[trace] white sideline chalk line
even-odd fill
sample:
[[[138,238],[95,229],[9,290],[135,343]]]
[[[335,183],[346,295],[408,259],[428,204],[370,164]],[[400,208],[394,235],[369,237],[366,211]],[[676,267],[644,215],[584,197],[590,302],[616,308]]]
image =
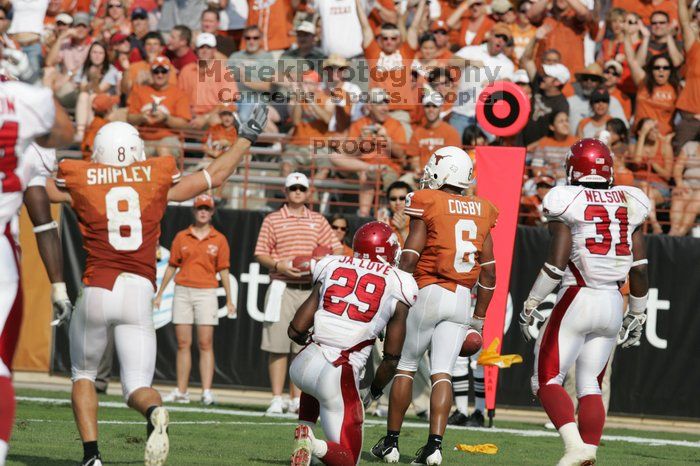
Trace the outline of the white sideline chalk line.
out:
[[[295,414],[268,415],[264,412],[229,409],[188,407],[167,405],[168,412],[182,412],[206,414],[217,414],[254,417],[266,417],[284,419],[297,419]],[[700,441],[674,440],[611,435],[603,435],[602,440],[624,442],[649,446],[672,446],[700,448]],[[492,427],[487,429],[459,426],[448,426],[452,430],[464,430],[477,431],[483,434],[500,433],[528,437],[559,437],[558,433],[538,430],[530,430]],[[181,421],[170,424],[207,424],[270,425],[296,425],[296,423],[284,423],[274,422],[266,423],[247,421]],[[59,405],[70,405],[70,399],[17,396],[15,400],[36,403],[45,403]],[[101,401],[99,407],[129,409],[123,402]],[[364,423],[368,426],[386,426],[386,420],[365,419]],[[427,423],[407,422],[402,426],[414,428],[425,428]],[[108,424],[132,423],[140,425],[144,422],[128,421],[112,421],[106,420],[99,423]],[[56,422],[37,419],[38,422]]]

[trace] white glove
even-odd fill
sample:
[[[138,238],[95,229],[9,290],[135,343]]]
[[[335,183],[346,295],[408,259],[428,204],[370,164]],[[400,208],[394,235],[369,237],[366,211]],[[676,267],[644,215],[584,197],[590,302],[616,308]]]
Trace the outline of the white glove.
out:
[[[482,334],[484,322],[485,322],[485,319],[481,319],[474,316],[470,319],[468,324],[470,328],[471,328],[475,330],[480,334]]]
[[[544,316],[538,311],[536,307],[530,307],[527,302],[526,302],[519,316],[519,324],[521,333],[526,342],[529,342],[533,340],[533,337],[530,333],[529,328],[533,323],[535,321],[544,322]]]
[[[628,313],[623,320],[622,326],[618,335],[617,344],[622,346],[622,348],[627,348],[638,344],[642,335],[643,326],[646,320],[646,313],[636,314]]]
[[[53,305],[53,313],[54,319],[51,323],[51,326],[59,326],[64,323],[69,324],[73,308],[67,294],[65,282],[60,282],[52,284],[52,292],[51,297]]]

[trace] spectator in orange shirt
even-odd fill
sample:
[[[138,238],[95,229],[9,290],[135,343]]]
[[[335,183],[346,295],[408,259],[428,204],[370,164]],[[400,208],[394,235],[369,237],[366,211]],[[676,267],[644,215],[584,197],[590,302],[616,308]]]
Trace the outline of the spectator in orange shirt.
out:
[[[668,235],[675,236],[686,236],[693,226],[697,217],[700,213],[700,141],[690,141],[685,144],[681,150],[674,166],[673,175],[676,186],[673,192],[671,208],[671,229]]]
[[[684,63],[683,48],[683,44],[676,41],[675,27],[671,24],[669,16],[666,12],[660,11],[655,11],[651,16],[649,30],[642,26],[641,30],[643,37],[641,45],[637,51],[636,58],[641,63],[646,63],[650,55],[659,55],[664,54],[668,55],[674,67],[679,67]]]
[[[171,61],[174,67],[178,72],[184,68],[188,63],[197,63],[197,57],[191,47],[192,39],[192,32],[189,27],[182,25],[177,25],[172,30],[168,39],[166,55]]]
[[[289,48],[294,42],[291,34],[293,25],[292,22],[294,13],[300,5],[300,0],[280,0],[272,2],[265,0],[248,0],[249,6],[249,11],[246,24],[246,30],[252,26],[257,26],[261,34],[261,45],[264,50],[272,53],[275,59],[279,59],[283,51]],[[243,48],[245,41],[242,41],[241,48]]]
[[[414,183],[420,179],[423,173],[423,169],[434,151],[445,146],[461,146],[461,135],[451,126],[440,117],[444,99],[438,92],[433,92],[424,94],[423,103],[425,121],[422,125],[415,127],[413,133],[406,149],[406,153],[408,158],[415,178]]]
[[[631,42],[625,40],[625,50],[635,84],[639,87],[636,100],[635,120],[636,124],[644,118],[651,118],[659,123],[658,129],[661,135],[672,133],[672,122],[676,107],[675,103],[678,95],[679,81],[677,69],[673,67],[670,58],[666,55],[658,55],[651,58],[644,68],[632,54]]]
[[[197,36],[195,42],[198,61],[186,65],[180,72],[178,78],[178,88],[187,95],[191,104],[191,109],[194,116],[190,123],[191,128],[202,129],[218,122],[218,108],[222,103],[222,98],[237,94],[237,87],[235,82],[223,79],[218,81],[214,75],[202,72],[202,66],[207,70],[216,65],[223,65],[223,61],[216,63],[215,59],[217,40],[214,34],[203,32]],[[225,88],[226,96],[221,93]]]
[[[446,22],[450,28],[459,30],[457,45],[461,48],[466,46],[477,45],[483,43],[489,30],[494,26],[494,21],[488,16],[484,0],[465,0],[453,12]]]
[[[616,98],[623,110],[627,121],[630,121],[632,114],[632,105],[630,97],[618,88],[624,70],[622,65],[617,60],[608,60],[604,65],[603,76],[604,80],[601,87],[606,89],[612,98]]]
[[[374,195],[378,172],[381,176],[382,189],[398,179],[403,170],[405,159],[406,134],[401,123],[389,115],[389,94],[382,88],[371,88],[369,94],[369,101],[364,107],[368,115],[352,123],[349,130],[348,139],[358,142],[351,147],[349,143],[344,153],[333,154],[331,162],[350,176],[357,176],[361,184],[359,196],[359,207],[358,214],[365,217],[369,216]]]
[[[171,67],[170,61],[164,57],[157,57],[151,64],[152,85],[135,85],[128,99],[128,112],[127,121],[131,124],[141,127],[140,132],[145,144],[144,150],[147,156],[166,155],[181,156],[180,139],[176,133],[170,130],[187,129],[191,118],[189,98],[175,86],[169,84],[168,77]]]
[[[384,88],[389,94],[391,117],[399,121],[402,125],[406,134],[410,136],[411,128],[411,119],[410,112],[414,105],[418,103],[410,72],[410,65],[418,47],[418,29],[420,21],[414,21],[407,31],[404,38],[401,31],[397,25],[389,23],[382,24],[378,38],[376,38],[365,13],[360,0],[356,0],[358,18],[362,27],[363,35],[363,47],[370,73],[370,87]],[[425,12],[426,0],[420,0],[416,12],[416,18],[422,18]]]
[[[571,133],[568,112],[561,111],[550,114],[549,123],[549,135],[544,137],[528,146],[528,151],[534,155],[531,164],[534,178],[543,174],[552,174],[560,184],[564,184],[566,176],[565,171],[565,161],[570,148],[578,139]]]
[[[518,5],[518,10],[514,24],[510,24],[513,35],[513,41],[514,47],[513,52],[516,64],[518,64],[527,46],[535,35],[537,28],[532,25],[527,14],[532,5],[532,1],[526,0]]]
[[[597,137],[606,127],[606,123],[612,118],[609,113],[610,107],[610,96],[606,90],[601,88],[594,90],[590,97],[589,102],[592,112],[592,116],[583,118],[579,123],[576,132],[577,138],[590,138]]]
[[[237,131],[234,122],[234,116],[235,106],[228,104],[223,104],[218,109],[218,114],[220,123],[214,125],[209,128],[203,140],[205,156],[211,159],[217,158],[224,152],[234,144],[238,137]]]
[[[653,12],[658,11],[662,11],[668,14],[672,21],[677,22],[678,20],[678,4],[673,0],[613,0],[611,5],[615,8],[620,8],[634,13],[642,19],[645,24],[650,24],[650,19]]]
[[[435,43],[438,49],[437,52],[437,57],[441,60],[449,59],[453,54],[450,48],[450,43],[449,28],[445,22],[441,20],[431,22],[430,32],[435,36]]]
[[[129,95],[132,87],[136,84],[140,85],[152,83],[152,77],[150,67],[150,63],[158,57],[163,56],[165,48],[165,42],[159,32],[154,31],[148,33],[144,38],[144,48],[147,58],[144,60],[140,60],[132,63],[122,77],[121,92],[125,95]],[[168,83],[173,86],[177,85],[177,75],[174,69],[168,73]]]
[[[105,93],[101,93],[96,95],[92,101],[92,109],[94,113],[94,117],[87,128],[81,144],[81,149],[84,160],[89,160],[92,155],[92,150],[95,137],[98,131],[105,125],[111,121],[107,118],[118,103],[118,98]]]
[[[335,214],[330,221],[330,226],[343,248],[342,255],[348,257],[353,257],[353,252],[352,248],[348,244],[349,240],[347,239],[348,223],[347,219],[343,215]]]
[[[231,293],[229,277],[230,255],[228,240],[211,225],[214,208],[214,199],[205,193],[196,197],[194,204],[194,224],[178,233],[173,240],[169,262],[159,289],[154,299],[154,307],[159,309],[163,294],[171,279],[175,276],[175,287],[172,310],[172,318],[178,343],[177,360],[177,387],[168,395],[162,399],[167,402],[189,403],[188,385],[191,367],[192,325],[196,325],[199,354],[199,367],[202,390],[201,402],[206,406],[215,403],[211,390],[215,365],[214,361],[213,342],[214,327],[218,325],[218,273],[226,295],[226,305],[228,317],[232,318],[236,316],[235,298]]]
[[[598,64],[602,65],[604,69],[608,68],[608,63],[615,61],[619,63],[621,67],[620,76],[617,83],[621,91],[627,94],[632,94],[636,91],[636,87],[632,79],[630,69],[624,51],[624,42],[626,34],[630,32],[633,48],[636,52],[641,44],[642,35],[639,32],[641,26],[641,21],[637,15],[620,9],[613,9],[607,14],[606,21],[606,29],[612,32],[612,37],[603,39],[597,60]]]
[[[546,194],[556,185],[556,181],[552,176],[546,175],[540,175],[534,180],[535,188],[535,193],[528,196],[523,195],[521,199],[519,223],[526,225],[537,226],[546,225],[548,220],[543,211],[542,201]]]
[[[659,130],[659,123],[649,118],[642,118],[637,123],[637,140],[631,162],[631,167],[639,187],[645,191],[654,204],[659,205],[670,199],[670,192],[669,181],[672,175],[673,155],[671,140],[672,135],[662,135]]]
[[[609,137],[607,143],[613,155],[614,168],[614,183],[618,186],[635,186],[634,175],[632,171],[627,168],[626,164],[630,157],[629,150],[629,131],[624,121],[620,119],[614,118],[606,122],[606,129],[609,133]]]
[[[696,3],[693,13],[695,19],[693,24],[690,10],[683,5],[683,1],[679,0],[679,7],[678,11],[683,39],[684,49],[686,53],[686,61],[685,86],[681,92],[676,105],[681,120],[676,126],[676,136],[673,142],[675,152],[679,151],[687,142],[700,139],[700,39],[697,34],[700,29],[700,3]]]
[[[578,70],[585,67],[584,52],[584,39],[587,32],[595,35],[593,31],[597,26],[591,10],[580,0],[555,0],[551,2],[547,0],[536,0],[528,12],[529,18],[535,26],[543,25],[548,26],[550,30],[545,37],[543,43],[543,51],[554,47],[561,52],[561,63],[571,70]]]
[[[377,216],[377,220],[389,225],[396,235],[401,247],[403,247],[408,236],[410,219],[404,210],[406,197],[413,191],[410,185],[402,181],[396,181],[389,186],[386,191],[386,199],[388,203],[388,209],[384,208],[380,209]]]

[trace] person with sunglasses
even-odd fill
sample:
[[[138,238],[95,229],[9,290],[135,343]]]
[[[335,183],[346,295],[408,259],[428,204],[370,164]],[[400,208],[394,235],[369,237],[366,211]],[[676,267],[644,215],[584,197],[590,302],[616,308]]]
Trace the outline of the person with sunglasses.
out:
[[[377,220],[389,225],[396,235],[399,241],[399,245],[402,247],[408,235],[409,219],[404,210],[406,197],[413,191],[410,185],[402,181],[396,181],[387,188],[386,197],[388,204],[388,208],[380,209],[377,216]]]
[[[690,141],[697,140],[700,136],[700,37],[698,31],[700,31],[700,3],[696,4],[693,11],[694,21],[688,8],[683,5],[683,0],[679,0],[679,17],[686,57],[686,63],[685,86],[680,93],[676,106],[681,120],[676,124],[676,136],[673,142],[674,149],[677,153]]]
[[[591,97],[596,90],[602,85],[605,80],[601,67],[598,63],[594,62],[585,68],[575,73],[576,81],[573,85],[574,95],[567,98],[569,106],[569,114],[572,133],[576,134],[580,123],[585,119],[593,117],[595,113],[592,106]],[[615,98],[608,96],[609,109],[609,113],[612,117],[626,120],[623,108],[619,101]]]
[[[630,96],[622,91],[619,86],[624,72],[624,66],[619,62],[615,60],[609,60],[604,63],[603,80],[601,87],[607,90],[611,97],[617,99],[621,106],[627,121],[629,122],[632,116],[632,105]]]
[[[445,22],[441,20],[436,20],[431,23],[430,27],[430,31],[434,37],[435,44],[437,47],[436,57],[441,60],[445,60],[451,58],[453,54],[450,48],[450,41],[449,28]]]
[[[177,133],[172,130],[188,129],[191,118],[190,101],[188,96],[176,86],[169,85],[169,76],[172,65],[166,57],[158,56],[150,64],[152,84],[134,85],[127,101],[128,110],[127,121],[131,124],[140,127],[140,133],[144,141],[144,151],[148,157],[171,155],[179,158],[182,154],[180,140]]]
[[[671,59],[668,55],[661,55],[653,56],[644,67],[634,54],[630,40],[626,38],[625,43],[625,51],[634,82],[638,87],[636,100],[635,119],[637,123],[644,118],[650,118],[658,122],[658,129],[661,136],[673,132],[673,117],[676,109],[675,104],[678,95],[679,85],[678,69],[673,66]]]
[[[177,386],[167,395],[163,397],[163,402],[190,403],[188,388],[191,367],[191,349],[193,325],[196,327],[199,356],[199,369],[202,388],[201,402],[205,405],[211,405],[216,401],[211,390],[215,367],[213,344],[214,329],[218,324],[219,318],[218,314],[219,308],[217,293],[219,283],[218,274],[226,294],[226,305],[228,318],[236,317],[236,296],[232,296],[229,278],[230,256],[228,239],[211,224],[215,210],[214,198],[207,194],[201,194],[194,199],[194,224],[177,233],[171,245],[169,262],[158,291],[153,301],[154,310],[160,308],[164,291],[174,276],[175,286],[172,310],[172,319],[177,340]]]
[[[641,30],[643,37],[641,45],[637,52],[637,59],[643,63],[647,61],[650,56],[665,54],[669,55],[674,67],[679,67],[684,63],[683,48],[683,43],[675,38],[676,27],[672,27],[668,13],[661,11],[656,11],[651,15],[649,30],[642,26]]]
[[[331,219],[330,224],[332,229],[338,240],[341,244],[343,248],[343,252],[342,255],[348,257],[353,257],[353,249],[348,244],[347,234],[348,230],[348,221],[346,217],[339,214],[335,214]]]
[[[607,70],[608,65],[604,64],[614,60],[622,66],[617,85],[626,94],[632,95],[636,90],[624,52],[624,42],[626,31],[633,27],[639,30],[638,24],[641,24],[641,20],[634,14],[619,8],[613,8],[607,14],[605,23],[606,35],[610,36],[603,39],[599,51],[596,61]],[[638,32],[632,36],[632,42],[635,52],[641,44],[642,35]]]
[[[273,395],[267,414],[280,414],[286,411],[294,413],[298,411],[301,391],[290,381],[290,403],[286,403],[282,398],[289,359],[294,357],[303,347],[287,338],[287,329],[296,311],[311,294],[312,288],[309,271],[303,271],[293,265],[295,258],[303,256],[311,258],[319,246],[332,249],[334,255],[342,255],[343,249],[326,218],[306,206],[310,196],[310,186],[308,178],[302,173],[295,172],[288,175],[285,180],[285,188],[286,204],[279,210],[267,215],[263,221],[257,241],[254,254],[257,261],[270,272],[271,282],[265,297],[265,320],[263,324],[261,349],[269,354],[268,370]]]

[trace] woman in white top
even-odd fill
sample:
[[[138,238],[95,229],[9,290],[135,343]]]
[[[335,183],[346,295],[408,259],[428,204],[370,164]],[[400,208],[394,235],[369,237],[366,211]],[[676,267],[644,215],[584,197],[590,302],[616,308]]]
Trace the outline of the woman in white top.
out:
[[[94,117],[92,110],[92,100],[96,94],[106,92],[113,95],[117,93],[121,79],[121,73],[110,63],[106,46],[100,42],[93,42],[88,52],[88,57],[83,66],[74,77],[75,83],[79,85],[80,92],[76,106],[76,120],[77,130],[75,136],[76,142],[81,142],[86,128]]]
[[[676,185],[672,195],[672,202],[670,215],[671,227],[669,235],[674,236],[685,236],[693,226],[697,217],[700,213],[700,143],[696,141],[690,141],[683,146],[673,168],[673,175]]]

